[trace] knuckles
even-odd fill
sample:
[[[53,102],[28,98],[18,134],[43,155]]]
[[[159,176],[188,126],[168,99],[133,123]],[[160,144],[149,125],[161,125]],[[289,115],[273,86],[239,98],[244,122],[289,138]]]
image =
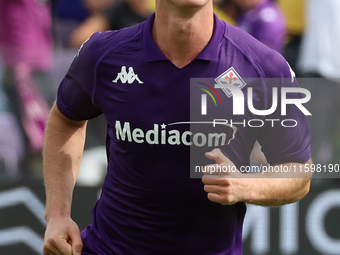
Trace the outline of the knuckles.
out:
[[[220,178],[220,180],[219,181],[221,185],[226,186],[231,186],[231,180],[226,178]]]
[[[49,252],[52,252],[52,245],[48,243],[44,243],[43,250],[42,249],[43,254],[47,255],[51,253]]]
[[[53,246],[57,245],[58,242],[57,241],[54,237],[51,237],[47,239],[46,245],[50,245],[49,246],[51,245]]]
[[[74,244],[73,247],[77,250],[82,250],[83,248],[83,244],[81,243],[76,243],[78,244]]]

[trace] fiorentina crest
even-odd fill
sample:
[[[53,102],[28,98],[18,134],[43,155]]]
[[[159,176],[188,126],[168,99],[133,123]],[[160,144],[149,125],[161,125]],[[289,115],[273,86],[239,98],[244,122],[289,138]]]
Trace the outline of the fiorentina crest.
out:
[[[246,83],[232,66],[218,77],[215,80],[216,83],[221,85],[226,84],[232,85],[241,89],[245,86],[246,86]],[[232,94],[230,90],[226,88],[221,88],[228,98],[229,98],[233,95]]]

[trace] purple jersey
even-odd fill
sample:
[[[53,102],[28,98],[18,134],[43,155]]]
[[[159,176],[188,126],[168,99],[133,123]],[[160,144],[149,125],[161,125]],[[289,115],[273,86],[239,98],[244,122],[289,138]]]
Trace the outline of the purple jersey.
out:
[[[284,15],[279,6],[274,2],[267,0],[257,6],[253,9],[243,14],[238,18],[237,22],[237,26],[250,34],[263,43],[281,53],[284,47],[286,30],[286,24]]]
[[[242,226],[246,208],[243,202],[228,207],[209,201],[200,179],[190,178],[190,148],[196,145],[186,123],[190,122],[190,78],[216,78],[231,68],[240,76],[253,78],[278,77],[282,87],[288,79],[288,86],[297,86],[296,82],[291,83],[291,72],[285,60],[281,55],[265,46],[243,31],[227,24],[215,17],[215,28],[214,33],[208,45],[189,65],[179,69],[169,61],[156,45],[151,34],[154,14],[150,19],[136,26],[116,31],[97,33],[84,43],[61,84],[58,93],[57,106],[64,115],[73,120],[85,120],[103,113],[108,120],[107,141],[108,163],[108,172],[103,185],[102,194],[93,211],[93,223],[81,232],[84,245],[83,254],[192,254],[231,255],[242,254]],[[239,129],[232,142],[222,148],[231,160],[238,166],[248,164],[250,153],[256,139],[260,140],[269,161],[273,163],[292,162],[305,162],[310,158],[309,143],[309,132],[307,118],[292,109],[286,117],[299,119],[299,128],[257,131],[244,127]],[[257,110],[265,102],[271,83],[254,89]],[[232,102],[219,90],[225,109],[226,118],[232,118]],[[208,144],[202,147],[208,152],[213,148]]]

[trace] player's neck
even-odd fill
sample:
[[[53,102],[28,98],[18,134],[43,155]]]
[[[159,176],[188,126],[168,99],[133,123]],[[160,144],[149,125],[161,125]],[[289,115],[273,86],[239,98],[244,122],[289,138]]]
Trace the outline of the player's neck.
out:
[[[156,11],[156,15],[152,33],[154,39],[157,45],[167,58],[175,65],[179,68],[185,67],[187,65],[204,49],[212,37],[214,25],[214,20],[212,6],[207,6],[192,15],[180,15],[177,11],[177,13],[165,11]]]

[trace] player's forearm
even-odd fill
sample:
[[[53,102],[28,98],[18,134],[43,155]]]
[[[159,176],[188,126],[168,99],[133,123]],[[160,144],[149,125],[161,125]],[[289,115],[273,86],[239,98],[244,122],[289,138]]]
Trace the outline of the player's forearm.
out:
[[[43,159],[44,177],[46,193],[46,210],[45,215],[47,220],[54,216],[70,216],[72,197],[74,187],[80,164],[85,140],[86,122],[74,122],[66,119],[59,111],[56,106],[54,106],[49,117],[46,128],[43,155]]]
[[[308,170],[310,169],[306,166],[306,171],[297,174],[275,173],[256,174],[253,176],[257,179],[251,178],[249,179],[250,185],[249,193],[249,197],[244,201],[248,203],[266,206],[277,206],[286,204],[298,201],[308,194],[310,187],[310,183],[312,175]],[[295,169],[300,169],[305,166],[305,164],[293,163],[283,164],[283,166],[287,165],[288,166],[295,164],[297,168]],[[311,164],[311,160],[305,163],[307,164]],[[256,175],[259,175],[259,178],[256,178]]]

